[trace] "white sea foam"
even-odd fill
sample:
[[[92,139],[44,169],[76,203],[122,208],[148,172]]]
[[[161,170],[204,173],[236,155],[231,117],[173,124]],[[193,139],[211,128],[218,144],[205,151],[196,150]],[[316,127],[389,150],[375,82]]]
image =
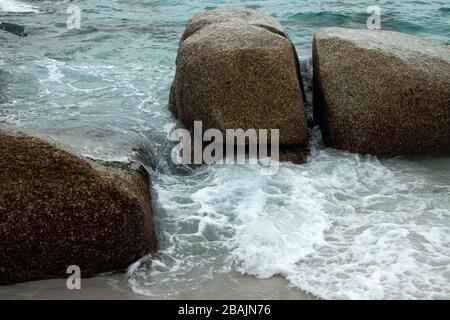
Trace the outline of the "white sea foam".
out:
[[[412,298],[449,298],[450,290],[450,173],[444,168],[449,159],[423,160],[408,160],[396,159],[380,162],[377,158],[360,156],[330,149],[319,148],[313,150],[311,158],[306,165],[282,164],[279,173],[272,177],[260,175],[258,168],[251,165],[203,167],[190,176],[170,176],[161,174],[154,181],[160,209],[157,214],[163,235],[163,250],[152,261],[158,265],[143,264],[131,274],[131,287],[140,294],[169,296],[193,288],[198,288],[216,272],[226,272],[232,269],[261,278],[267,278],[279,274],[285,276],[291,284],[323,298],[363,299]],[[438,165],[432,165],[437,161],[443,161]]]
[[[182,293],[188,298],[190,290],[199,289],[217,273],[235,270],[263,279],[280,273],[293,285],[325,298],[450,298],[450,218],[450,162],[447,157],[424,160],[380,160],[322,148],[317,136],[312,140],[314,147],[308,164],[302,166],[282,163],[278,175],[267,177],[256,167],[242,165],[201,167],[191,171],[183,166],[172,171],[171,165],[155,161],[156,165],[165,168],[153,177],[156,222],[161,234],[161,252],[145,259],[129,268],[130,286],[140,294],[170,297]],[[174,61],[179,40],[179,21],[189,19],[191,4],[187,5],[168,18],[165,10],[152,16],[152,24],[159,25],[163,20],[168,32],[145,33],[131,41],[110,41],[102,35],[102,28],[88,39],[86,33],[41,37],[43,54],[55,59],[17,54],[15,44],[4,48],[1,62],[3,70],[15,76],[5,82],[0,120],[31,128],[53,128],[55,136],[93,157],[123,160],[133,146],[132,141],[148,140],[151,147],[164,146],[166,134],[174,127],[167,109],[167,98],[175,70]],[[440,27],[445,20],[437,12],[432,21],[426,18],[435,10],[415,10],[417,21],[433,22],[423,33],[446,41],[446,35]],[[311,43],[312,32],[320,25],[308,24],[299,32],[291,29],[294,43]],[[280,11],[280,6],[264,6],[264,10],[288,22],[295,18],[291,13],[296,1],[289,1],[288,10]],[[150,24],[145,9],[140,17],[138,10],[133,13],[133,21],[142,21],[139,30]],[[132,29],[124,28],[122,20],[114,36],[125,38]],[[55,10],[49,10],[49,19],[58,20],[60,12],[55,4]],[[0,0],[1,5],[8,3],[24,4],[17,1]],[[300,46],[301,53],[307,54],[311,48]],[[39,10],[34,6],[30,12]]]
[[[37,7],[34,6],[23,2],[21,2],[14,0],[0,0],[0,11],[8,12],[25,13],[35,13],[39,12]]]

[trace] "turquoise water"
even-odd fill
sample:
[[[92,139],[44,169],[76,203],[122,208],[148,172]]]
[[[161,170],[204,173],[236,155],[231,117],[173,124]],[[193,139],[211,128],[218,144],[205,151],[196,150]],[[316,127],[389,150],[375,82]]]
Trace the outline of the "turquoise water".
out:
[[[279,20],[289,33],[302,59],[303,65],[311,54],[311,41],[314,30],[322,26],[366,27],[368,5],[378,4],[382,11],[382,28],[403,31],[443,41],[450,41],[450,1],[205,1],[106,1],[77,1],[82,11],[81,30],[68,30],[66,26],[66,10],[72,1],[28,1],[34,12],[0,13],[0,21],[10,21],[27,26],[28,38],[20,39],[4,33],[0,34],[2,72],[0,76],[7,87],[2,87],[0,119],[5,121],[19,123],[24,126],[47,128],[79,128],[96,121],[126,130],[134,129],[139,133],[150,132],[155,121],[146,121],[155,117],[154,111],[161,112],[163,119],[167,114],[165,110],[168,89],[174,70],[174,62],[180,36],[189,18],[199,11],[224,6],[245,6],[261,10]],[[116,120],[118,112],[125,117],[119,124]],[[1,0],[2,6],[7,8],[11,0]],[[28,11],[16,5],[17,11]]]
[[[68,30],[66,9],[73,1],[26,1],[0,0],[0,21],[27,25],[28,38],[20,38],[0,31],[0,121],[39,131],[76,148],[86,155],[108,159],[127,159],[135,153],[136,146],[140,146],[146,163],[153,171],[153,188],[156,210],[155,217],[159,225],[162,249],[157,256],[145,259],[129,271],[129,286],[138,293],[170,298],[184,291],[199,288],[216,274],[237,271],[260,278],[282,275],[292,285],[324,298],[450,298],[450,161],[449,157],[386,160],[356,155],[325,148],[316,129],[312,133],[312,153],[306,166],[283,164],[278,175],[271,177],[260,176],[257,168],[246,166],[176,167],[169,160],[168,132],[177,125],[167,110],[169,89],[175,70],[175,59],[180,36],[189,18],[199,11],[225,6],[243,6],[258,9],[276,18],[288,32],[298,50],[304,71],[310,55],[313,31],[322,26],[341,26],[364,28],[368,17],[367,6],[376,4],[381,7],[383,29],[402,31],[444,42],[450,42],[450,1],[444,1],[198,1],[105,0],[95,1],[76,1],[82,11],[81,30]],[[311,83],[306,72],[306,89],[310,97]]]

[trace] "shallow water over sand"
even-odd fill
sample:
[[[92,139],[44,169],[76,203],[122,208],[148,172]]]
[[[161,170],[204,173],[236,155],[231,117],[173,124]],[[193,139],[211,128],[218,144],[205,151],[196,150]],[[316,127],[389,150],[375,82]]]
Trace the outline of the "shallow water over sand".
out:
[[[74,147],[86,155],[105,159],[124,160],[140,151],[153,174],[153,193],[156,220],[159,225],[162,249],[156,256],[145,259],[131,268],[128,276],[114,276],[93,280],[94,284],[119,281],[119,287],[152,297],[175,298],[214,297],[216,291],[206,288],[236,285],[236,298],[269,298],[304,297],[302,289],[323,298],[450,298],[450,157],[377,159],[324,148],[317,130],[312,131],[312,153],[304,166],[283,163],[279,173],[273,177],[262,176],[257,167],[245,166],[176,167],[170,163],[167,135],[176,124],[167,110],[169,88],[175,69],[175,59],[179,38],[188,19],[199,11],[223,5],[224,1],[135,1],[128,3],[117,1],[79,1],[82,11],[82,30],[68,30],[65,25],[67,7],[72,1],[28,1],[29,6],[15,4],[14,12],[0,12],[0,20],[25,24],[30,35],[24,39],[0,32],[0,121],[36,130]],[[312,34],[320,26],[364,27],[368,15],[365,8],[371,3],[362,1],[314,1],[226,1],[227,5],[250,6],[272,15],[286,28],[301,57],[303,70],[310,55]],[[382,27],[410,33],[442,41],[450,41],[449,1],[379,1],[382,11]],[[0,297],[30,293],[25,286],[0,287]],[[2,10],[12,1],[0,0]],[[35,286],[53,286],[48,281]],[[257,280],[277,276],[273,281]],[[245,273],[244,279],[235,273]]]
[[[167,299],[167,295],[159,296],[140,295],[131,291],[128,285],[126,276],[118,274],[87,279],[82,280],[81,290],[67,290],[65,279],[60,279],[30,282],[7,287],[7,288],[0,290],[0,299],[22,299],[26,300],[31,299],[92,299],[97,300],[108,299],[118,299],[122,300],[135,299]],[[243,300],[264,299],[275,299],[308,300],[317,298],[296,288],[289,287],[287,281],[281,277],[275,277],[263,280],[257,279],[251,276],[234,273],[228,273],[224,274],[218,274],[204,285],[201,289],[194,289],[182,292],[169,298],[174,299],[181,299],[185,300],[196,299]]]

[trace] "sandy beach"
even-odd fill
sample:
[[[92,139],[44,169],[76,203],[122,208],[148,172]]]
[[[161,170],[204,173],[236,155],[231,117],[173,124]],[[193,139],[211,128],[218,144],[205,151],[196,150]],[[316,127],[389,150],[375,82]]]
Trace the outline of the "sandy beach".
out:
[[[59,299],[64,300],[144,300],[167,299],[167,297],[156,296],[150,297],[134,293],[127,285],[126,274],[116,274],[86,279],[82,279],[81,290],[68,290],[66,286],[66,279],[58,279],[30,282],[7,286],[0,286],[0,300],[12,299],[17,300],[28,300],[32,299],[47,300]],[[249,276],[244,276],[237,273],[219,274],[199,290],[183,292],[169,297],[173,299],[217,299],[221,300],[272,299],[313,300],[315,297],[301,290],[294,288],[290,288],[288,282],[281,277],[275,277],[268,279],[259,279]]]

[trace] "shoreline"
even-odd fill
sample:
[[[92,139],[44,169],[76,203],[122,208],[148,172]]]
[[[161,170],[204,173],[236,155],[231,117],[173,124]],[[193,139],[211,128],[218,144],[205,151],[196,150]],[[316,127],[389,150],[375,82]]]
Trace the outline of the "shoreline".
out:
[[[134,293],[127,284],[126,273],[101,276],[92,278],[82,279],[81,284],[81,290],[68,290],[66,286],[66,279],[41,280],[0,287],[0,300],[28,300],[32,299],[45,300],[152,300],[172,299],[193,300],[199,299],[212,300],[267,300],[271,299],[314,300],[318,298],[299,289],[289,287],[288,281],[279,276],[268,279],[258,279],[254,277],[233,272],[234,273],[219,274],[203,285],[200,289],[183,292],[172,296],[145,296]]]

